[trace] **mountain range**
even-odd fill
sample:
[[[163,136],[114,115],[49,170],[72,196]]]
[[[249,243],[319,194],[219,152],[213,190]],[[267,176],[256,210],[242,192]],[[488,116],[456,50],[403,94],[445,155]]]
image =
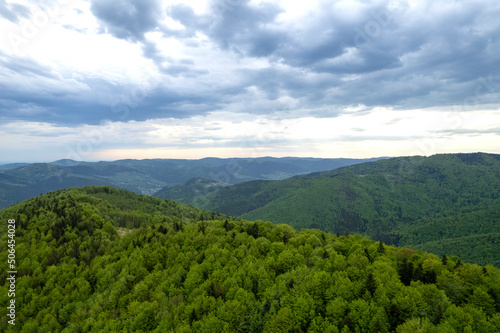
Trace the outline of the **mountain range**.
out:
[[[187,203],[206,209],[250,220],[262,220],[288,224],[298,229],[313,228],[337,234],[358,233],[399,246],[410,245],[416,248],[442,253],[452,253],[472,262],[485,264],[490,263],[500,266],[500,155],[478,153],[474,154],[445,154],[426,157],[418,156],[387,159],[344,167],[329,171],[297,176],[277,181],[251,181],[221,188],[201,196],[182,199]]]
[[[53,190],[90,185],[108,185],[162,198],[174,200],[203,209],[249,220],[262,220],[288,224],[298,229],[313,228],[336,234],[358,233],[399,246],[408,246],[437,253],[457,255],[469,262],[500,265],[500,155],[481,153],[469,154],[444,154],[427,157],[419,156],[363,160],[341,159],[277,158],[177,160],[126,160],[90,163],[65,160],[49,163],[5,165],[0,173],[0,208]]]
[[[228,159],[206,158],[198,160],[164,159],[135,160],[131,159],[106,162],[81,162],[70,160],[61,160],[50,163],[36,163],[30,164],[22,163],[8,164],[0,166],[0,209],[38,195],[52,191],[72,187],[80,187],[88,185],[108,185],[129,190],[139,194],[151,195],[163,189],[182,184],[193,178],[202,178],[220,183],[224,186],[258,179],[284,179],[295,175],[327,170],[353,164],[376,160],[377,159],[330,159],[308,158],[280,158],[265,157],[261,158],[232,158]]]

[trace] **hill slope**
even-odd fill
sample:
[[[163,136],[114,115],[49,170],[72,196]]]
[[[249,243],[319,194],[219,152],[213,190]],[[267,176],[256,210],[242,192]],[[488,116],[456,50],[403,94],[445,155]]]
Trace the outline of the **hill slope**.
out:
[[[174,200],[180,202],[187,204],[195,205],[197,200],[207,194],[222,188],[228,186],[229,184],[201,178],[192,178],[185,183],[181,185],[176,185],[169,187],[168,186],[157,192],[153,196],[164,199]]]
[[[375,159],[362,160],[352,159],[283,158],[263,157],[265,158],[236,158],[228,159],[208,158],[197,160],[165,159],[137,160],[122,160],[111,162],[78,162],[71,160],[61,160],[50,163],[20,164],[11,164],[0,167],[0,209],[43,193],[60,189],[90,185],[108,185],[129,190],[139,194],[151,195],[164,188],[182,184],[195,177],[231,184],[258,179],[283,179],[295,175],[318,171],[327,170]]]
[[[0,220],[16,218],[15,247],[16,263],[15,326],[8,323],[7,308],[2,306],[0,312],[0,330],[4,332],[121,332],[344,332],[458,332],[465,331],[498,332],[500,328],[500,269],[464,264],[457,257],[443,258],[413,250],[384,245],[359,236],[337,236],[316,230],[297,231],[289,226],[260,222],[234,221],[225,217],[176,203],[138,195],[108,187],[88,187],[60,191],[41,196],[0,211]],[[9,304],[7,276],[8,237],[4,232],[0,238],[0,303]],[[205,217],[217,219],[210,221],[195,221]],[[131,227],[117,229],[120,224]]]
[[[200,200],[200,207],[252,220],[259,219],[289,224],[296,228],[316,228],[333,233],[358,232],[396,245],[413,245],[446,239],[452,239],[479,234],[500,233],[500,155],[479,154],[456,154],[419,157],[396,158],[360,164],[325,172],[296,177],[279,181],[256,181],[239,184],[210,193]],[[490,262],[500,263],[500,250],[474,255],[483,258],[482,264]],[[470,259],[458,246],[453,252]]]

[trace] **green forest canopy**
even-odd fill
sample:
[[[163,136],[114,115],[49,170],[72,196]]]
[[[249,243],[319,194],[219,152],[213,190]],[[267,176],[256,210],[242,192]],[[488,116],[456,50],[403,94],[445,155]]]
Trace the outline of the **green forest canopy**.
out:
[[[373,239],[400,246],[408,245],[439,253],[452,253],[467,261],[483,264],[493,264],[500,268],[500,155],[479,153],[474,154],[445,154],[426,157],[417,156],[386,159],[304,176],[299,176],[279,181],[254,181],[223,188],[195,200],[200,208],[217,211],[249,220],[262,220],[288,224],[298,229],[313,228],[342,235],[347,230],[369,236]],[[477,242],[471,251],[471,236]]]
[[[274,225],[269,222],[248,222],[178,204],[107,187],[88,187],[49,193],[0,211],[1,220],[17,219],[16,241],[17,277],[16,300],[18,306],[16,327],[7,324],[6,307],[1,308],[0,331],[48,332],[327,332],[500,332],[500,270],[490,265],[484,267],[464,263],[457,257],[439,257],[433,254],[383,244],[358,235],[337,235],[309,229],[298,231],[287,225]],[[1,304],[7,304],[6,264],[7,260],[6,236],[2,233],[0,293]]]

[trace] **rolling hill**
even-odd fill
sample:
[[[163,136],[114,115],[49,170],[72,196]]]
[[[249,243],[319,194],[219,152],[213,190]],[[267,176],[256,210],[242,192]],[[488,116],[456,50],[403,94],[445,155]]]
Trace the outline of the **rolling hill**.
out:
[[[349,232],[361,233],[391,244],[416,246],[422,249],[430,249],[459,255],[467,260],[500,265],[500,246],[498,242],[500,234],[500,155],[477,153],[436,155],[429,157],[406,157],[387,159],[340,168],[335,170],[294,177],[278,181],[256,181],[243,183],[217,190],[197,200],[199,207],[251,220],[261,219],[278,223],[286,223],[296,228],[314,228],[338,234]],[[481,253],[470,254],[468,245],[472,235],[486,245],[475,249]],[[441,246],[435,241],[442,241]]]
[[[0,209],[13,204],[41,194],[60,189],[90,185],[108,185],[129,190],[139,194],[151,195],[163,189],[182,184],[193,178],[202,178],[226,184],[235,184],[240,182],[261,179],[283,179],[295,175],[318,171],[333,169],[339,167],[376,159],[361,160],[353,159],[280,158],[279,158],[263,157],[265,158],[238,158],[228,159],[208,158],[196,160],[162,159],[140,160],[122,160],[111,162],[79,162],[71,160],[62,160],[49,163],[21,164],[11,164],[0,166]]]
[[[187,204],[196,205],[196,200],[198,200],[208,193],[215,191],[224,187],[229,186],[229,184],[201,178],[192,178],[185,183],[180,185],[176,185],[169,187],[168,186],[157,192],[153,196],[165,199],[173,200]]]
[[[2,332],[305,332],[313,333],[326,332],[498,332],[500,328],[500,270],[490,265],[482,267],[465,263],[458,257],[441,257],[412,249],[386,245],[358,235],[341,236],[312,229],[296,230],[287,225],[274,225],[269,222],[250,222],[168,201],[103,186],[58,190],[0,210],[0,218],[13,232],[0,234],[0,328]],[[15,262],[8,268],[8,256],[15,253]],[[10,279],[15,268],[15,283]]]

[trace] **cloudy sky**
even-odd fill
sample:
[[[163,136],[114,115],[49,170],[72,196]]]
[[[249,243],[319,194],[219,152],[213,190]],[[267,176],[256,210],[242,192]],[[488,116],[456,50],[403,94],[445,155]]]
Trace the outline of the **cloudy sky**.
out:
[[[453,152],[500,152],[500,5],[497,0],[388,0],[346,1],[174,0],[0,0],[0,162],[39,162],[67,158],[90,161],[129,158],[175,158],[283,156],[352,157],[419,155]]]

